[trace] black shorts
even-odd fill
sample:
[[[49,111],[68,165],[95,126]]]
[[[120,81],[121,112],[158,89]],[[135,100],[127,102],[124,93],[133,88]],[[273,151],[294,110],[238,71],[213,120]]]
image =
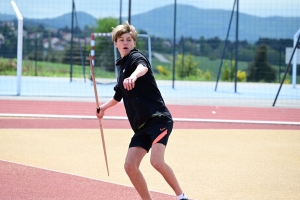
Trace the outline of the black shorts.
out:
[[[173,122],[169,117],[163,116],[155,116],[157,117],[152,117],[147,120],[146,122],[139,130],[135,131],[135,133],[131,140],[129,147],[135,147],[139,146],[143,148],[148,152],[152,146],[152,144],[159,143],[164,144],[166,147],[168,140],[169,136],[171,133],[173,126]]]

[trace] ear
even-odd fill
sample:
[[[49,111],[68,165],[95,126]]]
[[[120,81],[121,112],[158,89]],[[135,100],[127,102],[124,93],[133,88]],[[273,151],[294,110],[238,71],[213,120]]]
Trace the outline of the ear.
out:
[[[117,47],[117,42],[114,42],[115,47]]]

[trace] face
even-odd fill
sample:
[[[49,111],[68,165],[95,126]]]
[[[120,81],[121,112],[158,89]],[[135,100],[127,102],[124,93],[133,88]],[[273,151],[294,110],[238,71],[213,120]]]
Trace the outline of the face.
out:
[[[131,50],[135,48],[136,44],[136,43],[132,38],[130,34],[131,33],[125,33],[122,35],[117,40],[117,42],[115,42],[115,45],[120,53],[121,57],[123,57],[129,54]]]

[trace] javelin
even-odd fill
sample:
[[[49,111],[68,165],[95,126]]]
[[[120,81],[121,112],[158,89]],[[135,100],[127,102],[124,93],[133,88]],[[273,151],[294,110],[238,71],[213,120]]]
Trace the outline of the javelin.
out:
[[[101,112],[100,111],[100,109],[98,99],[97,89],[95,80],[94,67],[92,63],[91,56],[90,58],[90,67],[91,73],[94,89],[94,91],[97,109],[97,113]],[[102,144],[105,158],[106,163],[106,167],[108,175],[109,177],[109,171],[107,158],[106,149],[105,143],[103,130],[102,126],[102,122],[101,119],[98,119],[99,121],[101,136],[102,140]]]

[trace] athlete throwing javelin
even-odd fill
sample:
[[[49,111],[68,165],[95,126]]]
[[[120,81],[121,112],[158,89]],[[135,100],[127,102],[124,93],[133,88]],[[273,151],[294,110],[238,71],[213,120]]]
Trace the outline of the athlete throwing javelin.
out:
[[[116,64],[120,71],[117,83],[114,88],[115,92],[113,98],[100,106],[100,112],[96,114],[98,118],[102,118],[105,114],[105,110],[117,104],[123,99],[124,106],[131,126],[134,133],[129,146],[124,166],[126,172],[135,188],[143,200],[151,200],[152,198],[148,189],[147,184],[139,168],[141,161],[152,147],[150,161],[153,167],[159,172],[174,191],[178,200],[186,200],[188,199],[183,192],[173,171],[164,161],[164,156],[167,143],[173,127],[173,122],[171,114],[165,104],[161,94],[158,88],[148,59],[139,51],[135,48],[136,44],[137,34],[135,28],[127,22],[114,28],[111,33],[113,42],[120,53],[121,57],[116,60]]]

